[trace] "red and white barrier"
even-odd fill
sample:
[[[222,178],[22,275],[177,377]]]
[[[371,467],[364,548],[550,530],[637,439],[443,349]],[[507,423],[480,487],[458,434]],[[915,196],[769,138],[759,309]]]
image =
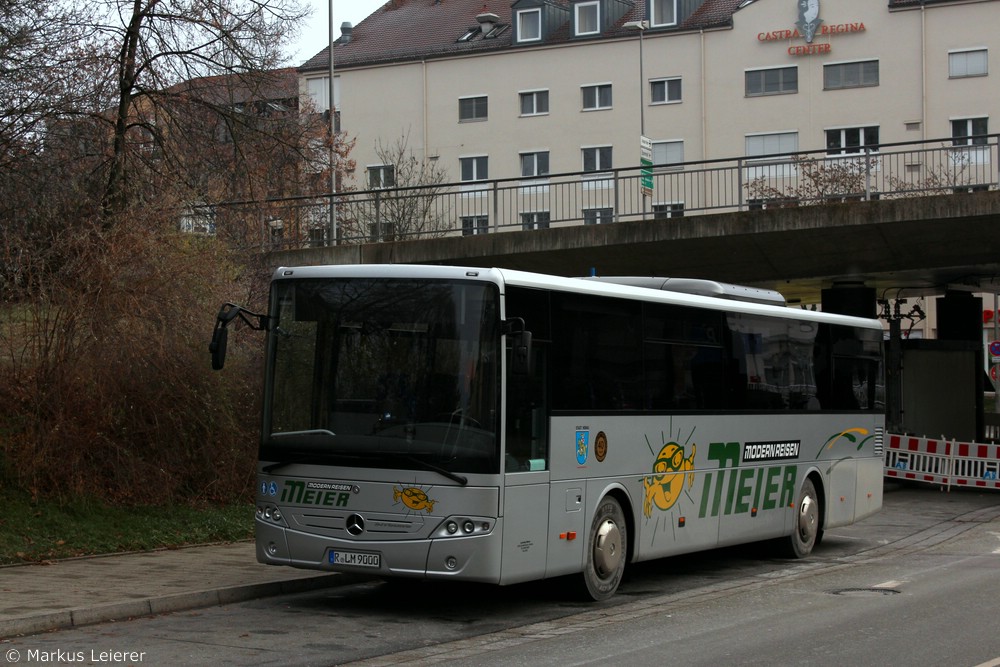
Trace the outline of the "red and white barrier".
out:
[[[966,443],[941,439],[932,439],[890,434],[885,455],[884,475],[888,478],[940,484],[949,489],[953,486],[971,488],[1000,489],[1000,444]]]

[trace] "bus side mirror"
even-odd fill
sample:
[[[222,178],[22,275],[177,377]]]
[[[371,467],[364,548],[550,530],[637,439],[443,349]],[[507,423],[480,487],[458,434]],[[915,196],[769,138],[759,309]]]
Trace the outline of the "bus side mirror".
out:
[[[213,370],[221,370],[224,366],[225,361],[228,330],[223,327],[217,326],[213,334],[212,340],[209,346],[209,350],[211,354],[212,364]]]
[[[233,304],[227,303],[222,306],[217,316],[213,333],[212,339],[209,345],[209,350],[211,354],[212,364],[213,370],[221,370],[224,366],[226,354],[228,333],[227,326],[230,322],[238,316],[241,308]]]
[[[221,370],[224,366],[225,362],[228,332],[227,328],[228,324],[238,317],[253,329],[260,330],[266,329],[268,325],[268,320],[267,316],[251,312],[235,304],[227,303],[222,306],[217,316],[211,342],[208,347],[211,355],[213,370]],[[256,321],[249,319],[253,317]]]
[[[512,344],[510,363],[511,372],[515,375],[526,376],[531,374],[531,362],[532,332],[523,330],[522,331],[511,334]]]

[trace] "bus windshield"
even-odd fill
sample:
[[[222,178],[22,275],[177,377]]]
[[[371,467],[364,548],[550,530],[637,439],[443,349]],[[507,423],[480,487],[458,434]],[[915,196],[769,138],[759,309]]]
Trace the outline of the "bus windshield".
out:
[[[299,462],[394,469],[434,470],[459,482],[465,479],[455,473],[498,473],[498,421],[500,338],[498,288],[491,283],[432,280],[354,278],[350,279],[293,279],[276,281],[272,295],[268,380],[265,398],[261,460],[275,461],[275,466]]]

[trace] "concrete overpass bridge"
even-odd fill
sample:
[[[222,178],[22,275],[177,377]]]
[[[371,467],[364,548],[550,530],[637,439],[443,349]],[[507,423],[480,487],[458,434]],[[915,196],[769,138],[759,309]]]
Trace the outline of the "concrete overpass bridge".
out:
[[[661,220],[629,220],[617,223],[466,236],[341,245],[276,251],[270,258],[274,265],[401,263],[495,266],[568,276],[588,275],[593,267],[599,275],[646,275],[701,278],[778,289],[790,303],[819,303],[821,290],[839,283],[861,283],[893,298],[900,293],[930,295],[957,288],[986,292],[1000,291],[1000,191],[992,190],[952,194],[704,214]]]
[[[502,267],[562,275],[639,275],[698,278],[777,289],[790,303],[819,304],[822,290],[844,282],[873,288],[879,298],[938,294],[950,289],[1000,292],[1000,134],[954,140],[950,138],[866,147],[851,155],[831,155],[823,150],[584,173],[404,187],[339,193],[332,225],[330,197],[250,204],[243,214],[270,222],[273,245],[269,258],[273,265],[386,263],[424,263]]]

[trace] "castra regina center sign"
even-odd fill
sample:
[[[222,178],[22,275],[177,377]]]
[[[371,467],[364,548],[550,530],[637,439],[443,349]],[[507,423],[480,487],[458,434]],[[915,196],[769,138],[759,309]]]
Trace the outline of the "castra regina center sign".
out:
[[[866,30],[863,22],[827,24],[820,15],[820,0],[797,0],[798,12],[798,19],[792,28],[761,32],[756,35],[759,42],[773,42],[803,39],[806,44],[792,44],[787,47],[787,54],[793,56],[803,56],[830,53],[833,47],[829,41],[815,43],[816,36],[829,36],[835,34],[861,32]]]

